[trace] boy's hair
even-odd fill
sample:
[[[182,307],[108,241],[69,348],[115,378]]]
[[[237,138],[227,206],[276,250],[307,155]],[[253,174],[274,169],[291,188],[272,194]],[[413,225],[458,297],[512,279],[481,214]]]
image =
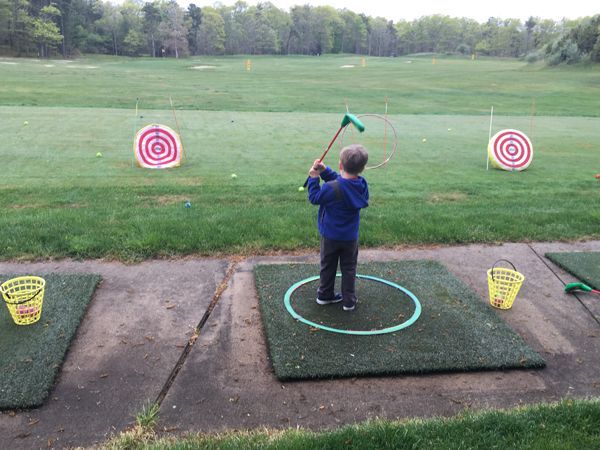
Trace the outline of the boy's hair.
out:
[[[368,161],[368,153],[365,147],[359,144],[352,144],[343,148],[340,153],[340,160],[343,170],[347,173],[354,175],[360,174],[364,169]]]

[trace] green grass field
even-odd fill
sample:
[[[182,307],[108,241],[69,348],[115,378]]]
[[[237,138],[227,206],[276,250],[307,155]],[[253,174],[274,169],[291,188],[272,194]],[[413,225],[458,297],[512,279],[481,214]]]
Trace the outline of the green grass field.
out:
[[[121,108],[132,109],[138,96],[142,107],[150,109],[167,109],[170,95],[182,109],[221,111],[323,112],[339,113],[344,110],[344,99],[348,100],[351,109],[357,112],[382,112],[384,97],[390,97],[391,112],[398,114],[488,114],[491,104],[502,115],[530,115],[533,97],[538,115],[599,117],[598,102],[600,95],[600,66],[579,68],[563,67],[550,69],[509,59],[483,59],[477,60],[436,57],[436,64],[432,64],[432,56],[392,58],[366,58],[366,67],[360,67],[360,56],[346,55],[317,57],[287,57],[251,56],[252,70],[246,72],[244,62],[249,57],[209,57],[181,59],[102,57],[84,58],[71,62],[46,60],[0,59],[0,104],[10,106],[47,106]]]
[[[318,157],[338,128],[347,101],[353,113],[383,113],[385,96],[389,97],[389,114],[399,134],[398,152],[385,168],[365,172],[371,188],[371,206],[362,212],[361,245],[390,246],[405,244],[561,240],[599,237],[600,210],[593,208],[600,196],[594,175],[598,170],[600,72],[597,67],[548,69],[511,60],[478,60],[440,59],[434,66],[429,58],[368,58],[365,69],[354,56],[253,58],[253,71],[244,71],[244,57],[167,60],[108,58],[81,59],[74,62],[0,59],[0,133],[4,137],[0,206],[7,213],[0,216],[0,258],[75,257],[110,257],[128,260],[185,254],[256,253],[317,247],[316,210],[299,190],[311,162]],[[188,159],[181,168],[156,172],[132,167],[133,131],[154,121],[175,127],[168,96],[172,95]],[[531,168],[520,174],[485,169],[490,105],[495,108],[494,130],[517,127],[532,136],[535,154]],[[384,146],[382,123],[373,121],[362,136],[347,134],[343,142],[365,141],[373,162],[381,161],[390,149]],[[333,150],[325,161],[334,166],[337,160]],[[531,120],[532,98],[535,102],[536,117]],[[140,109],[137,117],[134,108],[138,96]],[[216,66],[211,69],[191,69],[203,65]],[[182,207],[189,198],[192,208]]]
[[[440,418],[402,421],[375,420],[324,432],[313,432],[301,429],[276,430],[230,431],[217,434],[192,434],[182,437],[158,437],[155,433],[136,430],[122,433],[102,448],[109,449],[148,449],[177,450],[208,449],[235,450],[239,449],[302,450],[368,449],[366,448],[405,450],[506,449],[538,449],[557,450],[596,449],[600,440],[600,433],[597,425],[600,418],[600,405],[598,400],[566,400],[556,404],[528,406],[508,410],[476,412],[467,411],[450,419]]]

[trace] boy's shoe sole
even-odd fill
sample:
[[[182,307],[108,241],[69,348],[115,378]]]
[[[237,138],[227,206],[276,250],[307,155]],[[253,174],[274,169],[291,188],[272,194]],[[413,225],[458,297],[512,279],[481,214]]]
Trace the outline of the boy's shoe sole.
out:
[[[325,305],[329,304],[338,303],[342,301],[342,295],[338,293],[336,293],[334,298],[332,299],[322,299],[316,298],[316,303],[320,305]]]
[[[355,305],[349,306],[345,306],[344,304],[343,309],[345,311],[351,311],[355,310],[358,300],[353,304]]]

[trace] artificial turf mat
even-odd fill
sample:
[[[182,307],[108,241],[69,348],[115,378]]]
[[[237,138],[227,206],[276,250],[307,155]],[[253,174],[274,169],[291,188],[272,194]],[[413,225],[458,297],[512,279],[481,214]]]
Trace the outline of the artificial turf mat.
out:
[[[545,256],[559,266],[579,279],[587,285],[595,289],[600,290],[600,252],[565,252],[563,253],[546,253]]]
[[[448,271],[444,266],[434,261],[404,261],[398,262],[359,264],[358,273],[388,280],[406,288],[417,296],[422,306],[422,315],[413,325],[398,332],[371,336],[342,335],[314,328],[292,318],[285,308],[283,300],[285,293],[294,283],[319,273],[319,266],[306,264],[260,265],[255,268],[255,278],[259,296],[262,318],[274,371],[279,380],[425,373],[434,372],[527,368],[543,368],[546,362],[498,317],[506,312],[497,312]],[[359,301],[355,312],[344,312],[340,304],[320,306],[315,301],[318,279],[297,289],[291,298],[292,306],[300,315],[313,322],[339,328],[358,330],[369,330],[390,327],[406,320],[411,316],[415,308],[412,301],[400,291],[384,284],[367,280],[357,279],[357,294]]]
[[[30,325],[18,326],[13,321],[5,304],[0,307],[0,409],[19,409],[40,406],[47,397],[62,364],[63,359],[97,285],[101,279],[99,275],[91,274],[53,274],[40,274],[46,281],[42,312],[39,322]],[[1,283],[18,275],[0,275]]]

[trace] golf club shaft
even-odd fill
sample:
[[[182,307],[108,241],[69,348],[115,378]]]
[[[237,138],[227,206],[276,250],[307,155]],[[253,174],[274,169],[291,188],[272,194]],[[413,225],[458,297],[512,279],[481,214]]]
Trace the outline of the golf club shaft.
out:
[[[339,135],[346,125],[344,125],[340,127],[335,135],[324,152],[321,156],[318,162],[322,162],[325,157],[330,149],[333,145]],[[308,184],[309,178],[308,176],[303,186],[305,188]]]

